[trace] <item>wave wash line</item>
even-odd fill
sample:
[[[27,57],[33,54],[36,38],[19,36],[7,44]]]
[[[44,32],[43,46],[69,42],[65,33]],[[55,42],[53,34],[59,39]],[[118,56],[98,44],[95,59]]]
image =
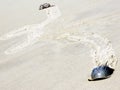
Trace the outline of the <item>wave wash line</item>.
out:
[[[93,64],[94,62],[95,67],[98,66],[102,65],[107,63],[111,68],[115,68],[115,67],[117,63],[117,59],[115,55],[114,50],[113,50],[111,42],[107,39],[102,37],[99,35],[94,33],[86,32],[77,32],[76,34],[74,33],[67,33],[60,35],[62,36],[57,37],[58,40],[62,40],[63,39],[69,41],[71,43],[77,42],[80,43],[84,44],[84,45],[89,47],[91,49],[90,53],[91,52],[90,54],[93,59]]]
[[[26,34],[27,37],[24,41],[24,42],[19,41],[18,43],[9,48],[5,51],[5,54],[12,54],[22,50],[27,47],[34,44],[39,41],[39,40],[42,36],[44,33],[43,28],[47,25],[52,22],[56,19],[61,16],[61,12],[59,10],[57,6],[52,6],[54,5],[50,6],[47,6],[47,3],[45,3],[42,8],[43,8],[44,11],[45,10],[47,17],[47,19],[41,23],[39,24],[27,25],[23,27],[16,30],[10,32],[0,37],[0,40],[7,40],[11,38],[16,38],[14,37],[20,36],[24,34]],[[40,8],[39,8],[39,10],[43,10]],[[51,8],[48,8],[49,7]]]

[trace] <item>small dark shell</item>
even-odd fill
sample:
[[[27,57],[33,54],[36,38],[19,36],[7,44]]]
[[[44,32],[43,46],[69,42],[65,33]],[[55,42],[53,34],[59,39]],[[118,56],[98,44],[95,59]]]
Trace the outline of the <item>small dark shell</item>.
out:
[[[115,70],[106,65],[101,65],[103,66],[99,66],[93,69],[91,75],[91,80],[89,79],[91,81],[100,80],[105,79],[109,77],[113,74],[114,71]]]
[[[39,10],[40,10],[51,7],[51,6],[53,6],[48,3],[43,3],[45,4],[40,5]]]

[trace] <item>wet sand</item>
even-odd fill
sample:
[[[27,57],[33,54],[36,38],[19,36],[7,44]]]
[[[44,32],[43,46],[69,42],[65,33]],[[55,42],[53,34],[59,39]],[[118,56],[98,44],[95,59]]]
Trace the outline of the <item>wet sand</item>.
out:
[[[21,1],[12,0],[12,1],[9,0],[5,1],[0,1],[0,7],[1,12],[0,17],[0,36],[10,31],[28,24],[36,24],[41,22],[45,20],[46,18],[44,11],[39,12],[39,5],[44,2],[49,2],[57,4],[62,12],[62,16],[54,22],[49,25],[45,28],[50,34],[54,34],[61,26],[68,27],[72,25],[75,27],[75,25],[79,26],[82,31],[90,32],[94,32],[104,37],[108,38],[111,42],[115,51],[116,57],[118,58],[118,62],[114,73],[111,78],[101,81],[89,82],[88,79],[90,77],[91,71],[93,67],[92,59],[89,54],[90,49],[81,44],[77,43],[71,44],[64,44],[64,47],[60,47],[58,43],[51,41],[43,41],[41,40],[37,43],[33,45],[22,51],[15,54],[9,55],[4,54],[4,51],[9,47],[13,45],[21,39],[21,37],[16,38],[5,41],[0,41],[0,90],[120,90],[119,82],[120,83],[119,77],[120,73],[119,69],[120,67],[119,58],[120,52],[119,48],[120,40],[119,30],[120,26],[120,11],[119,0],[90,0],[70,0],[69,2],[66,0],[58,0],[54,1],[44,0],[35,1],[31,0]],[[22,39],[26,37],[23,35]],[[60,23],[63,22],[65,23]]]

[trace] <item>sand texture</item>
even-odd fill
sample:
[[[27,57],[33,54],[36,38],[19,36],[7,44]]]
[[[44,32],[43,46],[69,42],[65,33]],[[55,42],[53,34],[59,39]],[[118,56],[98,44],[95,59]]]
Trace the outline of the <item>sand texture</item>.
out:
[[[39,1],[31,0],[5,0],[0,2],[0,8],[1,12],[0,17],[0,90],[120,90],[120,69],[119,71],[120,65],[119,59],[120,57],[120,24],[120,1],[118,0],[57,0],[37,0]],[[99,64],[103,64],[108,61],[109,66],[115,69],[114,74],[108,79],[99,81],[95,81],[89,82],[88,79],[90,77],[92,69]],[[48,2],[56,5],[57,8],[46,10],[48,9],[39,11],[39,5],[46,2]],[[7,35],[10,32],[14,32],[14,35],[11,34]],[[13,31],[17,30],[18,34]],[[22,32],[21,34],[21,30],[25,30]]]

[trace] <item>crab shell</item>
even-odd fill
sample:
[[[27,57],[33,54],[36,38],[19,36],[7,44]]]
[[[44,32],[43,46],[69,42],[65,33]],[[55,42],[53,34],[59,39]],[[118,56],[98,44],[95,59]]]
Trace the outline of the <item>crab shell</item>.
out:
[[[39,10],[45,9],[51,7],[55,6],[53,5],[48,4],[50,3],[45,3],[41,5],[40,4]]]

